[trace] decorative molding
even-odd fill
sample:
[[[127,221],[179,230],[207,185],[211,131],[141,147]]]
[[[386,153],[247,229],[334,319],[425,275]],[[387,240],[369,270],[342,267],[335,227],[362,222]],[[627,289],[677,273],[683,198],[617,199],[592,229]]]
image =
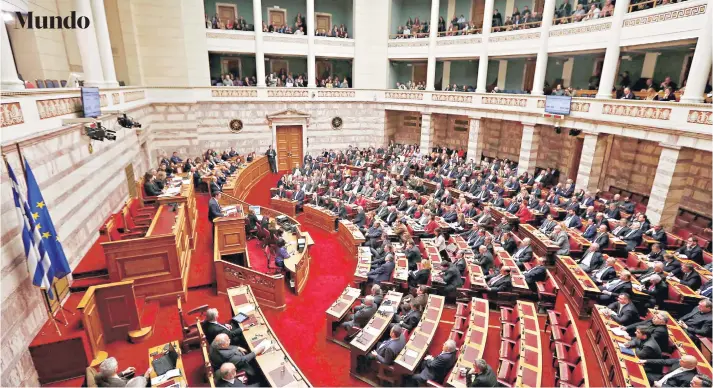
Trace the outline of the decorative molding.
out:
[[[602,31],[609,30],[612,25],[611,21],[606,23],[603,23],[585,26],[575,27],[571,28],[567,28],[551,31],[549,32],[549,36],[552,37],[564,36]]]
[[[257,90],[253,89],[235,88],[222,88],[216,89],[211,90],[212,97],[257,97]]]
[[[497,36],[489,38],[489,42],[493,43],[513,41],[521,40],[540,39],[540,32],[536,32],[534,33],[529,33],[521,34],[521,33],[503,36]]]
[[[309,125],[311,116],[309,113],[292,109],[288,109],[271,114],[266,115],[267,123],[271,126],[274,120],[275,121],[287,120],[291,121],[297,119],[304,119],[308,127]]]
[[[286,34],[277,34],[280,35],[284,35],[282,36],[272,36],[264,33],[263,38],[266,41],[272,42],[293,43],[302,43],[306,44],[307,43],[307,39],[306,35],[301,35],[305,38],[304,39],[296,38],[288,38],[284,36]],[[291,35],[286,35],[289,36]]]
[[[424,93],[410,92],[386,92],[385,95],[385,99],[389,99],[422,100],[423,100],[423,97]]]
[[[624,20],[623,27],[633,27],[641,25],[649,24],[667,21],[680,18],[695,16],[706,13],[707,4],[693,6],[677,10],[673,10],[666,12],[662,12],[646,16],[636,17]]]
[[[527,103],[527,98],[496,97],[488,97],[484,96],[482,99],[482,103],[488,105],[497,105],[519,107],[526,107]]]
[[[700,124],[713,125],[713,112],[709,111],[690,110],[687,117],[687,122],[690,123]]]
[[[472,103],[472,96],[466,95],[457,94],[439,93],[432,93],[432,100],[435,101],[451,102],[460,103]]]
[[[336,130],[340,130],[342,128],[343,124],[343,120],[341,117],[335,116],[331,121],[331,123],[332,129]]]
[[[107,107],[108,105],[108,98],[107,94],[101,94],[100,97],[100,107]]]
[[[231,132],[236,133],[240,132],[243,128],[243,124],[242,120],[238,119],[234,119],[229,122],[229,128]]]
[[[577,102],[573,101],[571,104],[571,111],[580,112],[589,112],[590,108],[590,103],[586,102]],[[546,104],[546,100],[538,100],[537,103],[537,108],[544,109]]]
[[[355,45],[354,41],[352,40],[344,40],[341,38],[335,38],[341,40],[336,40],[328,39],[330,40],[315,39],[314,42],[315,44],[328,46],[349,47],[354,47]]]
[[[81,97],[68,97],[64,98],[43,100],[37,100],[36,103],[40,119],[45,119],[80,112],[82,109]]]
[[[136,91],[128,92],[124,93],[124,102],[126,103],[139,100],[145,99],[145,91],[141,90],[140,91]]]
[[[402,41],[396,42],[390,42],[388,43],[388,47],[421,47],[428,46],[428,39],[417,39],[413,38],[415,39],[398,39]]]
[[[317,92],[317,96],[319,97],[336,98],[353,98],[357,95],[355,91],[329,90],[322,91],[321,90]]]
[[[279,90],[268,90],[268,97],[273,98],[281,98],[285,97],[292,98],[309,97],[309,91],[305,90],[277,89]]]
[[[10,103],[2,103],[0,106],[1,112],[1,116],[0,127],[5,127],[24,123],[24,119],[21,107],[19,102],[12,102]]]
[[[671,108],[658,108],[641,106],[631,105],[618,105],[604,104],[602,108],[602,114],[630,117],[642,118],[660,120],[670,120]]]
[[[112,103],[113,105],[117,105],[120,104],[120,93],[112,93]]]
[[[206,38],[211,39],[211,38],[216,39],[222,39],[243,40],[254,41],[255,38],[254,35],[238,34],[226,33],[206,32]]]
[[[463,44],[478,44],[482,43],[482,38],[480,37],[472,37],[474,38],[462,39],[438,39],[436,43],[437,46],[458,45]]]

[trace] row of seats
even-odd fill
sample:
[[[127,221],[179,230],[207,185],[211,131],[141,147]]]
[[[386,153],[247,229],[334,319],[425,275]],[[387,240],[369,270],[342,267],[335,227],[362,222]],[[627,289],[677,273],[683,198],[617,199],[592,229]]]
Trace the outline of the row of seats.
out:
[[[497,376],[498,382],[505,386],[540,386],[542,355],[538,320],[536,308],[531,302],[518,301],[514,308],[501,307],[500,313],[501,327],[501,343]]]
[[[553,367],[555,371],[555,386],[567,387],[572,386],[580,387],[583,386],[588,386],[586,365],[584,359],[581,339],[575,322],[574,317],[568,304],[565,304],[565,309],[564,313],[557,312],[553,310],[548,311],[545,331],[550,330],[550,348],[553,352]]]
[[[154,207],[141,207],[138,199],[130,198],[121,210],[110,217],[100,230],[104,234],[108,237],[110,241],[116,241],[145,237],[156,211]]]

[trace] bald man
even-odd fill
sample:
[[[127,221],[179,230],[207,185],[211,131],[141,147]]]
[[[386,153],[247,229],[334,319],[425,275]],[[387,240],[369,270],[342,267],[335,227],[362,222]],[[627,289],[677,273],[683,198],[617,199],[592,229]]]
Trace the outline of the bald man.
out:
[[[698,362],[694,355],[685,355],[678,359],[673,358],[667,359],[657,359],[639,360],[640,364],[662,367],[665,366],[670,366],[668,373],[664,374],[652,373],[647,373],[647,377],[651,385],[655,387],[683,387],[690,386],[691,380],[697,375],[697,366]]]

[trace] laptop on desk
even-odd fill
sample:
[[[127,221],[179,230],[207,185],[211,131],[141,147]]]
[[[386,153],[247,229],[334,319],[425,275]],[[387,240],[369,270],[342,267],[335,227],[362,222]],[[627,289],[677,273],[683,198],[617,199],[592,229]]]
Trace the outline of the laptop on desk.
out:
[[[157,376],[161,376],[171,370],[175,369],[178,357],[178,354],[172,343],[166,346],[164,353],[161,357],[156,359],[152,361],[152,366],[157,375]]]

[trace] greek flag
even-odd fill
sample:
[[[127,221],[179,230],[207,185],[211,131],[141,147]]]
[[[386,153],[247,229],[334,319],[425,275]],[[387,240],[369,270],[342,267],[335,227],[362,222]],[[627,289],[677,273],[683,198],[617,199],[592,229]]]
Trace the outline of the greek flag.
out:
[[[35,223],[29,204],[23,197],[15,173],[7,162],[5,162],[12,184],[13,196],[19,223],[22,228],[22,238],[25,252],[28,262],[28,269],[34,285],[42,288],[48,291],[50,298],[54,299],[51,286],[54,276],[54,272],[49,255],[44,246],[43,237],[40,231],[41,225]]]

